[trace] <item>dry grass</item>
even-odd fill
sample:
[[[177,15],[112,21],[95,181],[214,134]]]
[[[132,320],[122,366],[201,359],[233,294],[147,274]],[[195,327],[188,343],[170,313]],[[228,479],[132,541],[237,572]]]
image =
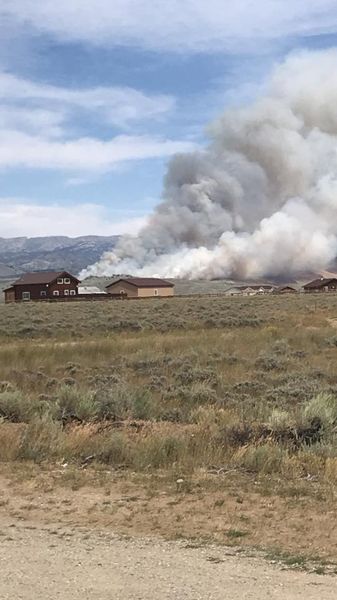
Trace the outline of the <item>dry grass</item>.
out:
[[[111,469],[128,477],[155,478],[158,487],[170,485],[188,501],[186,494],[202,495],[206,515],[210,507],[205,505],[205,494],[210,493],[212,502],[221,502],[223,488],[234,473],[233,485],[238,498],[244,493],[257,493],[261,499],[272,496],[285,505],[295,499],[305,500],[306,509],[296,513],[306,523],[306,511],[314,518],[319,506],[330,511],[337,484],[337,344],[333,318],[337,318],[337,295],[257,298],[199,298],[75,305],[30,305],[2,306],[0,313],[0,456],[3,463],[49,465],[67,463],[67,475],[74,488],[81,485],[83,466],[94,464],[96,469]],[[255,544],[257,520],[228,523],[226,531],[250,532],[242,534],[226,533],[222,538],[242,544]],[[192,533],[184,524],[188,512],[182,514],[174,531]],[[319,420],[319,434],[303,434],[315,424]]]

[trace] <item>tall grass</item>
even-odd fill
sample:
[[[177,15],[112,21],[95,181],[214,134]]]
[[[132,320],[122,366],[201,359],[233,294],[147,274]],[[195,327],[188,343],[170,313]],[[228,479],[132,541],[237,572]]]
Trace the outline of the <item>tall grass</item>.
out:
[[[224,298],[175,299],[168,302],[156,301],[78,305],[23,305],[2,307],[0,313],[0,417],[0,460],[69,461],[80,463],[91,454],[99,462],[117,467],[136,470],[171,469],[192,472],[196,469],[234,469],[266,474],[277,472],[283,477],[296,473],[304,476],[312,471],[335,482],[337,406],[336,346],[330,342],[334,334],[331,316],[337,308],[337,296],[313,299],[309,297],[232,299]],[[315,426],[319,422],[319,433],[312,440],[300,432]]]

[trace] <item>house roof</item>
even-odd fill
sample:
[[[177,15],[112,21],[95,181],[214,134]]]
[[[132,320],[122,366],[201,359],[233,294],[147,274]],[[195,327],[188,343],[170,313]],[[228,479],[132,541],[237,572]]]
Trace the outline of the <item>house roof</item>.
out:
[[[304,289],[318,289],[327,286],[331,283],[335,282],[337,285],[337,278],[319,278],[303,286]]]
[[[245,285],[243,286],[237,286],[229,288],[230,289],[226,291],[233,290],[237,290],[241,291],[248,290],[252,290],[257,291],[261,289],[266,290],[270,290],[274,289],[272,285]]]
[[[65,271],[53,272],[55,271],[43,271],[39,272],[27,273],[20,278],[14,282],[13,286],[20,285],[44,284],[48,284],[53,282],[59,277],[64,276],[68,276],[75,280],[79,282],[79,280],[75,277],[69,273]]]
[[[119,282],[124,282],[139,288],[149,288],[170,287],[174,287],[174,284],[168,281],[162,279],[154,278],[147,278],[136,277],[132,278],[120,278],[115,281],[113,281],[106,287],[108,288],[114,285]]]

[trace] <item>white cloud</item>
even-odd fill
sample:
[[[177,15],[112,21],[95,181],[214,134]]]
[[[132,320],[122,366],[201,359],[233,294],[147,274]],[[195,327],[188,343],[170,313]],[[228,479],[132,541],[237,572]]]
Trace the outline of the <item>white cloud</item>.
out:
[[[102,206],[95,204],[78,204],[73,206],[58,204],[44,206],[37,204],[32,201],[13,198],[0,198],[0,237],[16,237],[27,236],[32,237],[50,235],[67,235],[72,237],[83,235],[110,235],[130,233],[135,235],[145,223],[147,218],[127,213],[109,212]]]
[[[174,108],[175,100],[172,96],[158,95],[149,96],[140,91],[133,88],[116,86],[73,89],[33,82],[26,79],[17,77],[9,73],[0,72],[0,102],[4,104],[9,102],[18,105],[24,104],[36,108],[53,107],[55,111],[65,110],[72,111],[89,111],[95,114],[97,120],[116,125],[121,128],[127,126],[131,123],[160,117]]]
[[[186,151],[192,147],[190,143],[146,135],[121,135],[109,138],[107,130],[104,140],[97,136],[80,133],[74,125],[74,117],[81,118],[81,131],[87,131],[88,127],[85,112],[91,111],[93,120],[97,123],[113,123],[121,129],[129,126],[132,122],[155,118],[174,108],[174,99],[168,96],[148,96],[132,88],[102,87],[80,90],[41,84],[17,77],[11,74],[0,72],[0,169],[17,167],[51,169],[84,172],[105,172],[121,162],[171,156],[174,152]]]
[[[32,109],[21,107],[2,105],[0,104],[0,136],[2,131],[10,130],[21,131],[33,134],[43,133],[44,137],[60,137],[63,133],[63,126],[65,119],[64,111],[56,111],[45,109]]]
[[[42,0],[2,0],[2,14],[8,19],[9,23],[29,25],[39,31],[51,33],[57,38],[65,40],[79,40],[100,45],[131,45],[152,49],[199,51],[226,50],[247,51],[247,43],[252,40],[268,41],[277,40],[285,36],[308,35],[336,31],[337,25],[336,0],[297,0],[291,3],[284,0],[237,0],[233,2],[221,0],[169,0],[100,0]]]
[[[145,136],[131,136],[121,135],[107,141],[89,137],[85,138],[66,140],[53,140],[14,131],[5,130],[0,132],[0,168],[11,168],[15,167],[53,169],[67,171],[80,171],[105,172],[119,164],[128,161],[150,159],[170,156],[178,152],[184,152],[196,148],[194,144],[182,141],[175,141]]]

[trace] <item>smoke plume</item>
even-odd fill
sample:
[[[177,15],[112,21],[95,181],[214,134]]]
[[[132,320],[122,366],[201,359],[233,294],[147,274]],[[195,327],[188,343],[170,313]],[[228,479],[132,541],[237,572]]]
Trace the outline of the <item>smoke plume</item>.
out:
[[[206,279],[226,277],[241,279],[252,279],[265,276],[284,277],[305,271],[317,271],[328,267],[337,255],[337,49],[328,51],[293,55],[274,70],[264,95],[251,106],[227,111],[209,129],[210,143],[206,150],[175,156],[170,162],[164,184],[163,200],[157,207],[137,237],[124,236],[112,253],[105,253],[98,263],[88,268],[83,275],[110,275],[114,273],[131,273],[136,275]]]

